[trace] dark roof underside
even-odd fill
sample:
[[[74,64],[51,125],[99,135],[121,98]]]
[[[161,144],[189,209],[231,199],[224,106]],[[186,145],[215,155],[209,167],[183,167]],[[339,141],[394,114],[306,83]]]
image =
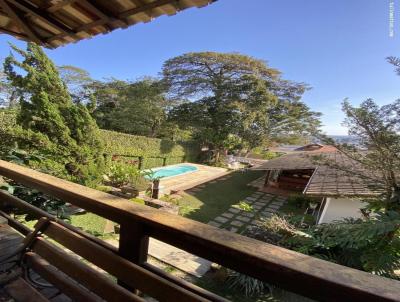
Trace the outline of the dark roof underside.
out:
[[[0,32],[11,35],[22,40],[31,41],[49,48],[53,48],[97,35],[106,33],[119,28],[124,28],[139,23],[152,21],[153,19],[163,15],[173,15],[182,10],[192,7],[201,7],[217,0],[49,0],[0,0]]]

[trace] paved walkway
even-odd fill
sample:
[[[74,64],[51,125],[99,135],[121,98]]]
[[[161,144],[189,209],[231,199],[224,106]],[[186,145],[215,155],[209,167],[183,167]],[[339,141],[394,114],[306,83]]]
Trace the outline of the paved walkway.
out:
[[[225,212],[208,223],[210,225],[237,233],[241,233],[248,227],[252,225],[256,225],[257,220],[263,217],[269,217],[276,213],[286,201],[285,197],[270,194],[261,192],[254,192],[251,196],[246,198],[244,201],[252,207],[252,211],[246,211],[232,206]]]
[[[197,277],[201,277],[209,270],[211,266],[211,262],[203,258],[194,255],[170,245],[152,238],[150,238],[149,247],[149,254],[155,258],[161,261],[177,268],[185,272]]]
[[[203,276],[211,267],[211,262],[203,258],[194,255],[170,245],[150,237],[149,243],[149,247],[148,254],[156,259],[174,267],[184,272],[199,278]],[[117,247],[118,247],[118,240],[114,239],[109,239],[105,241]]]
[[[225,212],[208,223],[210,225],[237,233],[242,233],[248,227],[256,224],[259,219],[263,217],[268,217],[277,212],[286,201],[285,197],[270,194],[257,191],[243,200],[252,207],[252,211],[245,211],[232,206]],[[170,245],[150,237],[149,248],[149,255],[182,271],[194,276],[199,277],[203,276],[211,267],[211,262]],[[206,184],[200,184],[186,191],[190,194],[200,191],[204,188]],[[214,180],[208,183],[215,183],[221,180],[226,180],[232,176],[228,174]],[[105,240],[114,245],[118,245],[118,240]]]
[[[197,169],[196,171],[162,179],[161,180],[159,185],[163,187],[163,193],[169,194],[171,190],[185,190],[211,181],[222,176],[231,173],[227,169],[223,168],[209,166],[190,163],[182,163],[175,166],[183,165],[188,166],[188,165],[196,167]]]

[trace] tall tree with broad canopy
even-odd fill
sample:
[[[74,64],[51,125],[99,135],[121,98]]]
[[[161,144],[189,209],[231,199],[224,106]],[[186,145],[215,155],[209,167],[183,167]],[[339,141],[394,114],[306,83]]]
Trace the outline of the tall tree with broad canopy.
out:
[[[12,49],[24,59],[20,62],[12,54],[5,59],[4,66],[4,71],[13,86],[18,88],[21,93],[19,101],[20,109],[18,113],[17,122],[25,129],[43,136],[51,143],[54,153],[64,161],[67,169],[70,173],[80,177],[87,166],[101,158],[101,143],[98,137],[98,127],[85,106],[73,103],[70,94],[62,80],[56,67],[39,46],[33,43],[28,43],[26,52],[12,45]],[[17,69],[22,69],[25,73],[19,73]]]
[[[163,78],[169,89],[169,97],[181,100],[185,98],[186,102],[172,109],[170,113],[170,119],[176,121],[183,128],[192,128],[195,133],[203,142],[211,144],[216,151],[216,161],[218,161],[220,152],[226,150],[227,145],[235,136],[241,146],[250,149],[260,145],[266,139],[283,134],[308,134],[310,129],[315,129],[319,127],[318,113],[310,111],[308,107],[300,100],[302,95],[307,88],[305,84],[283,80],[279,71],[270,67],[263,61],[249,56],[233,53],[198,52],[200,53],[189,53],[167,60],[163,66]]]

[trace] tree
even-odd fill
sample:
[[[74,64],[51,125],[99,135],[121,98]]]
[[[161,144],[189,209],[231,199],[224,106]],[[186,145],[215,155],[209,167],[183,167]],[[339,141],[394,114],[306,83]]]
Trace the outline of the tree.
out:
[[[11,84],[3,70],[0,70],[0,106],[3,107],[15,108],[18,104],[18,90],[14,87]]]
[[[84,103],[85,97],[86,88],[92,84],[94,80],[90,76],[89,72],[81,68],[69,65],[63,65],[57,67],[59,73],[62,80],[67,87],[70,94],[72,98],[75,103]]]
[[[128,82],[112,78],[105,81],[94,81],[85,86],[85,90],[84,97],[87,101],[87,106],[92,115],[96,120],[97,123],[100,128],[105,129],[113,130],[111,125],[112,121],[112,117],[111,116],[114,110],[119,107],[122,100],[124,91],[126,90],[129,84]]]
[[[44,136],[52,146],[48,148],[52,150],[53,154],[59,157],[61,161],[65,162],[67,170],[78,178],[84,177],[84,171],[91,163],[96,162],[101,158],[101,144],[97,133],[98,129],[96,124],[90,115],[86,107],[80,104],[76,105],[72,102],[71,97],[65,85],[60,78],[57,68],[46,55],[40,47],[33,43],[28,43],[26,52],[12,45],[14,51],[23,57],[23,61],[19,62],[12,54],[5,59],[4,70],[10,82],[22,92],[19,101],[21,107],[18,114],[17,121],[24,129]],[[20,74],[15,70],[22,69],[26,73]]]
[[[169,88],[169,97],[177,99],[186,99],[186,102],[171,110],[170,119],[174,120],[183,128],[191,127],[195,135],[206,143],[211,144],[217,152],[216,160],[218,160],[219,153],[225,150],[225,145],[233,136],[239,138],[241,145],[250,149],[259,145],[274,132],[279,132],[271,115],[278,113],[285,114],[284,109],[291,114],[295,108],[303,104],[303,109],[308,109],[299,99],[307,87],[303,84],[282,80],[278,70],[268,67],[265,62],[245,55],[228,53],[199,52],[201,53],[189,53],[167,60],[163,66],[163,76],[166,84]],[[307,110],[308,118],[307,123],[318,125],[318,115]],[[298,111],[301,118],[296,120],[301,125],[304,111]],[[284,129],[293,133],[301,127],[296,128]]]
[[[391,211],[390,210],[400,211],[400,189],[399,176],[398,172],[400,167],[400,136],[399,132],[400,128],[400,99],[390,104],[382,106],[377,105],[372,99],[367,99],[357,107],[351,105],[348,100],[343,100],[342,109],[345,114],[345,119],[343,123],[348,129],[348,134],[356,138],[358,146],[337,143],[332,139],[325,136],[321,136],[322,140],[327,144],[335,145],[338,149],[358,165],[358,169],[350,168],[346,166],[335,166],[335,168],[356,175],[370,184],[370,190],[377,192],[382,192],[380,197],[368,201],[369,205],[377,210]]]
[[[165,87],[161,81],[151,78],[144,78],[139,80],[130,82],[117,80],[113,79],[106,82],[94,82],[89,88],[89,93],[94,105],[93,114],[101,128],[111,130],[132,134],[153,137],[159,137],[164,135],[173,136],[177,133],[173,124],[166,121],[168,112],[175,101],[167,100]]]
[[[117,108],[111,112],[110,117],[111,118],[110,127],[114,130],[139,135],[151,137],[158,137],[166,118],[166,114],[169,104],[169,103],[165,96],[165,90],[161,82],[148,78],[131,83],[130,83],[122,93],[122,98]]]
[[[358,106],[354,106],[346,99],[342,104],[342,110],[345,115],[344,126],[348,127],[348,134],[357,138],[357,145],[340,144],[322,135],[322,140],[326,143],[334,145],[355,163],[358,168],[336,165],[335,168],[367,180],[371,190],[380,193],[376,197],[362,199],[366,204],[367,215],[362,219],[353,220],[349,219],[311,228],[310,234],[314,241],[311,245],[321,251],[321,247],[331,260],[377,274],[392,278],[399,279],[396,270],[400,269],[400,186],[399,179],[400,157],[400,99],[390,104],[380,106],[371,99],[367,99]],[[398,68],[396,72],[400,72],[400,60],[392,57],[387,60]]]

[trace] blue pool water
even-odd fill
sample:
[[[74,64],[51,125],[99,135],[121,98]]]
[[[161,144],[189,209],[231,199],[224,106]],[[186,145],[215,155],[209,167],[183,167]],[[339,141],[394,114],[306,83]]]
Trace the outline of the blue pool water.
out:
[[[144,177],[148,179],[153,178],[162,178],[174,176],[198,170],[196,167],[188,165],[180,165],[178,166],[165,167],[161,168],[153,169],[152,170],[154,173],[151,175],[147,175]]]

